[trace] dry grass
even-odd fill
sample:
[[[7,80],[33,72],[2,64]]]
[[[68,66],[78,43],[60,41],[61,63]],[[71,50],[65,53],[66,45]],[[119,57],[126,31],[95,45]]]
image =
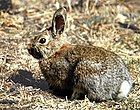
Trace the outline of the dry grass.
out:
[[[140,110],[140,15],[140,0],[124,0],[128,2],[116,0],[118,1],[113,0],[109,1],[97,0],[97,2],[93,2],[92,0],[85,0],[82,7],[79,5],[74,5],[76,4],[75,0],[68,4],[70,0],[58,2],[55,2],[55,0],[32,0],[28,1],[13,0],[13,9],[8,13],[0,12],[0,78],[0,109],[22,109],[41,110],[45,109],[54,110],[54,109],[81,110],[95,109],[96,110],[100,109],[119,110]],[[44,27],[50,26],[53,13],[59,6],[59,4],[71,7],[70,8],[68,15],[66,34],[69,41],[74,44],[90,45],[94,45],[106,48],[113,51],[119,55],[123,58],[131,74],[134,84],[133,88],[127,99],[121,102],[110,101],[98,103],[90,102],[85,96],[85,100],[79,100],[71,101],[66,98],[61,98],[54,95],[48,90],[48,86],[41,73],[36,59],[32,58],[28,53],[26,48],[29,42],[28,34],[33,32],[38,31]]]

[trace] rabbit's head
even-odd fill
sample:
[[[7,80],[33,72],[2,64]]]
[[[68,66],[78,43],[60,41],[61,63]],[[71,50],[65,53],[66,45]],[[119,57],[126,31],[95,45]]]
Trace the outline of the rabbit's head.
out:
[[[31,36],[35,37],[34,38],[31,42],[30,47],[29,45],[28,51],[34,58],[38,59],[43,58],[47,58],[51,56],[53,54],[58,50],[61,48],[65,41],[64,36],[62,34],[64,30],[65,26],[66,16],[66,9],[64,8],[60,8],[54,13],[52,21],[52,25],[49,29],[42,32],[37,33]]]

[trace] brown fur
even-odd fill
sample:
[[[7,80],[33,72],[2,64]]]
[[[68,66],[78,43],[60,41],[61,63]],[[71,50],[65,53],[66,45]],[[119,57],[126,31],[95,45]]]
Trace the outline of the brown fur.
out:
[[[73,45],[66,43],[65,44],[65,39],[63,35],[62,36],[60,31],[64,30],[65,24],[64,22],[66,17],[64,8],[61,8],[56,11],[56,12],[53,17],[51,35],[49,35],[49,32],[45,32],[39,33],[37,37],[33,40],[33,43],[29,49],[29,53],[39,60],[39,64],[40,68],[46,79],[50,85],[53,89],[54,90],[58,90],[58,92],[60,92],[64,91],[71,95],[71,99],[77,99],[84,95],[88,95],[86,96],[91,100],[105,100],[112,99],[116,98],[119,93],[121,84],[125,81],[129,83],[131,88],[132,82],[131,84],[131,79],[129,75],[129,73],[123,61],[119,56],[112,52],[104,49],[100,47],[92,46]],[[41,38],[46,39],[46,42],[39,42],[43,39]],[[58,26],[58,24],[60,25],[62,26]],[[61,20],[63,21],[58,21]]]

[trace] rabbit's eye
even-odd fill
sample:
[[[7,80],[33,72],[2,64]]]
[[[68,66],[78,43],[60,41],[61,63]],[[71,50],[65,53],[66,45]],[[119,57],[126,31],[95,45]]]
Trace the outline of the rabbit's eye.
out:
[[[47,41],[46,40],[45,38],[41,38],[39,42],[39,43],[43,44]]]

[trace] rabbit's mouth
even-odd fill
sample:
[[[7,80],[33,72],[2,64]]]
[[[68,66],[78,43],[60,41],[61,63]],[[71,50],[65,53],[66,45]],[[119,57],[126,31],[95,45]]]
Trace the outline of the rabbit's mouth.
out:
[[[39,49],[31,47],[32,48],[28,49],[29,54],[31,54],[34,58],[39,59],[43,58],[43,56],[40,51]]]

